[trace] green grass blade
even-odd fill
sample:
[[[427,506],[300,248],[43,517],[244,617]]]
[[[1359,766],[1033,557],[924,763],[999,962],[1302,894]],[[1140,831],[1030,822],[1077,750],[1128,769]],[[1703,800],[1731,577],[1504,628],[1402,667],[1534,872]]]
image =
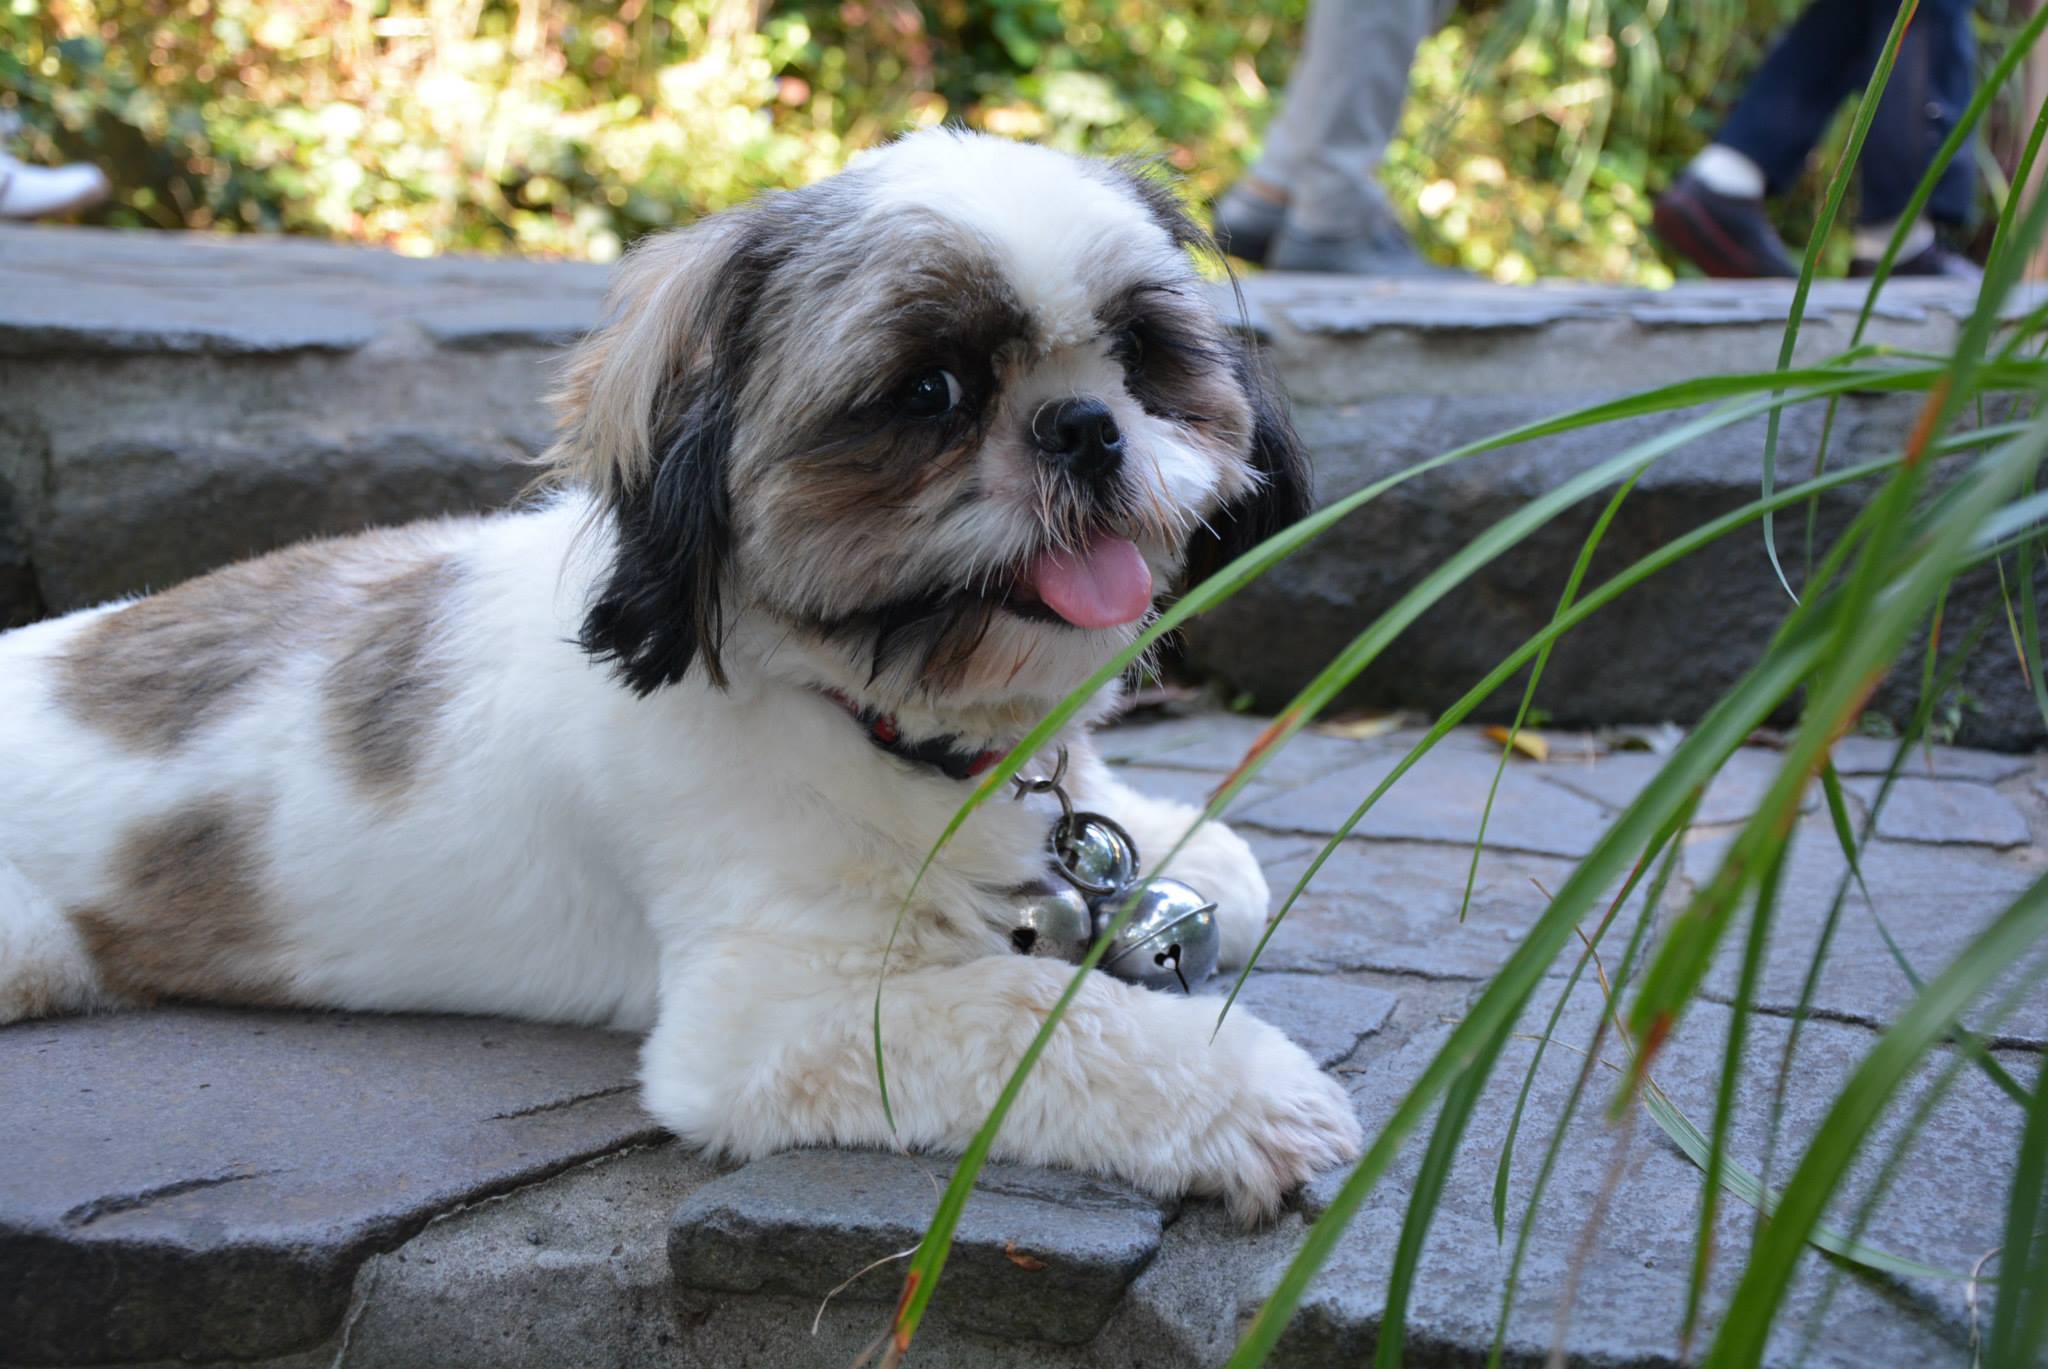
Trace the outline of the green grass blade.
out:
[[[1902,736],[1872,801],[1861,838],[1852,829],[1839,780],[1831,764],[1823,770],[1823,787],[1833,828],[1848,867],[1838,886],[1824,929],[1822,946],[1806,977],[1788,1041],[1778,1087],[1782,1096],[1791,1057],[1816,984],[1827,941],[1851,880],[1855,884],[1890,956],[1914,992],[1924,989],[1924,981],[1882,917],[1863,876],[1857,849],[1867,841],[1916,737],[1924,734],[1927,713],[1931,710],[1935,691],[1925,691],[1914,721]],[[1957,1043],[1994,1085],[2024,1107],[2031,1102],[2028,1093],[1990,1053],[1980,1035],[1959,1022],[1956,1034]],[[1957,677],[1982,636],[1984,624],[1980,620],[1958,651],[1952,653],[1935,687],[1936,692]]]
[[[1458,913],[1460,924],[1467,917],[1491,812],[1517,739],[1529,712],[1555,639],[1539,651],[1496,765],[1482,808]],[[1621,506],[1640,479],[1640,472],[1628,477],[1608,500],[1582,544],[1553,617],[1554,622],[1569,610],[1600,543]]]
[[[1894,458],[1847,468],[1733,510],[1671,541],[1614,576],[1572,606],[1570,611],[1530,638],[1440,716],[1427,733],[1333,833],[1283,900],[1227,998],[1218,1020],[1220,1024],[1274,933],[1324,864],[1383,795],[1439,741],[1458,725],[1540,650],[1639,583],[1708,544],[1756,521],[1766,509],[1782,508],[1813,495],[1868,479],[1897,465]],[[1965,439],[1952,439],[1936,445],[1940,455],[1968,450],[1975,444]],[[1853,541],[1853,528],[1843,542]]]
[[[1871,1246],[1817,1221],[1807,1238],[1813,1246],[1868,1269],[1888,1275],[1960,1282],[1971,1277],[1969,1272],[1932,1265]],[[1705,1172],[1711,1143],[1658,1086],[1648,1082],[1643,1095],[1643,1105],[1665,1134],[1701,1169]],[[1783,1195],[1768,1189],[1758,1177],[1733,1160],[1723,1159],[1720,1168],[1722,1185],[1767,1217],[1776,1212]]]
[[[1877,64],[1854,115],[1848,141],[1830,179],[1823,208],[1813,225],[1792,299],[1778,359],[1778,370],[1789,370],[1818,262],[1840,207],[1884,89],[1887,84],[1917,0],[1902,0]],[[1781,417],[1777,410],[1769,416],[1762,458],[1761,493],[1767,498],[1773,490]],[[1777,555],[1772,517],[1763,520],[1763,533],[1768,561],[1788,595],[1796,598]]]
[[[1702,1195],[1680,1338],[1681,1347],[1692,1346],[1706,1283],[1713,1262],[1720,1192],[1727,1179],[1727,1137],[1733,1121],[1737,1088],[1742,1075],[1750,1012],[1760,981],[1777,892],[1785,867],[1786,845],[1766,850],[1757,878],[1757,891],[1736,992],[1730,1006]]]
[[[1766,1339],[1793,1271],[1793,1265],[1872,1125],[1908,1074],[1949,1031],[1968,1003],[2048,933],[2048,876],[2036,882],[1974,938],[1880,1038],[1858,1066],[1823,1118],[1747,1263],[1708,1355],[1709,1362],[1731,1369],[1760,1365]]]
[[[1534,1228],[1537,1214],[1565,1142],[1565,1137],[1590,1081],[1606,1031],[1616,1016],[1612,1011],[1601,1014],[1566,1100],[1557,1117],[1519,1221],[1515,1246],[1503,1284],[1502,1299],[1487,1369],[1500,1369],[1506,1332],[1519,1287],[1520,1274]],[[1674,841],[1668,846],[1610,988],[1612,997],[1622,994],[1653,925],[1678,861],[1682,845]],[[1555,1032],[1557,1024],[1585,965],[1597,956],[1597,946],[1624,900],[1617,900],[1588,944],[1553,1011],[1517,1101],[1517,1119],[1533,1082],[1533,1073]],[[1689,827],[1701,796],[1697,790],[1665,830],[1675,835]],[[1497,1170],[1496,1201],[1503,1201],[1512,1145],[1511,1136]]]
[[[1315,1272],[1326,1261],[1341,1234],[1415,1128],[1455,1076],[1478,1058],[1486,1043],[1511,1031],[1529,996],[1600,890],[1620,875],[1623,865],[1670,819],[1691,792],[1711,779],[1711,760],[1755,728],[1815,667],[1823,644],[1820,633],[1803,630],[1780,642],[1718,702],[1578,865],[1396,1107],[1318,1221],[1308,1229],[1304,1243],[1245,1332],[1229,1362],[1229,1369],[1252,1369],[1269,1355]]]
[[[2018,562],[2021,639],[2021,667],[2027,674],[2031,690],[2044,723],[2048,723],[2048,679],[2044,679],[2039,607],[2034,574],[2037,541],[2031,537],[2021,541]],[[2041,10],[2042,17],[2048,17],[2048,5]]]
[[[1642,581],[1706,545],[1757,520],[1766,508],[1781,508],[1813,494],[1867,479],[1895,466],[1896,460],[1883,460],[1845,469],[1722,515],[1673,540],[1624,569],[1526,641],[1451,706],[1325,842],[1273,915],[1218,1014],[1219,1027],[1269,942],[1315,876],[1379,799],[1435,746],[1543,648]]]
[[[1646,1043],[1644,1058],[1651,1057],[1706,972],[1734,902],[1769,847],[1790,830],[1801,791],[1818,770],[1829,746],[1854,718],[1878,677],[1897,657],[1912,629],[1955,573],[1971,540],[1990,513],[2009,498],[2048,448],[2048,425],[2036,425],[2032,431],[1992,452],[1962,480],[1939,520],[1920,532],[1914,554],[1900,558],[1907,503],[1920,463],[1907,464],[1879,496],[1874,505],[1877,523],[1858,556],[1860,565],[1846,587],[1827,669],[1809,688],[1807,712],[1766,795],[1727,853],[1713,879],[1672,927],[1656,961],[1650,967],[1631,1013],[1631,1032]]]
[[[1928,164],[1906,206],[1900,213],[1892,236],[1876,264],[1851,335],[1852,344],[1862,340],[1883,287],[1910,232],[1920,220],[1943,173],[1965,145],[1985,113],[2048,25],[2048,8],[2040,8],[2021,29],[1996,64],[1978,86],[1972,98]],[[2001,213],[2000,232],[2009,228],[2009,214]],[[2008,195],[2004,208],[2009,211],[2019,196]],[[2024,172],[2015,185],[2025,185]],[[2000,239],[1994,235],[1994,251]]]
[[[1572,505],[1642,469],[1709,432],[1794,403],[1869,385],[1882,375],[1882,383],[1904,385],[1930,377],[1928,367],[1874,373],[1855,371],[1818,380],[1796,395],[1782,388],[1770,397],[1726,404],[1632,447],[1573,476],[1508,514],[1433,570],[1357,636],[1287,703],[1248,756],[1218,788],[1214,803],[1219,810],[1254,777],[1278,747],[1313,720],[1327,704],[1421,614],[1466,579]]]
[[[2048,1234],[2048,1059],[2043,1059],[2018,1150],[2008,1197],[1998,1288],[1987,1345],[1987,1363],[1993,1366],[2030,1366],[2040,1363],[2044,1343],[2048,1343],[2048,1250],[2043,1249],[2043,1237]]]
[[[1533,1083],[1564,1010],[1587,966],[1592,962],[1610,926],[1643,877],[1667,849],[1675,859],[1674,837],[1688,826],[1696,806],[1688,805],[1657,835],[1637,863],[1584,948],[1553,1008],[1524,1076],[1502,1145],[1492,1192],[1492,1210],[1497,1240],[1505,1238],[1505,1209],[1514,1149]],[[1661,889],[1664,881],[1660,878],[1656,886]]]
[[[1904,1168],[1911,1149],[1941,1103],[1945,1099],[1969,1061],[1962,1054],[1951,1054],[1929,1087],[1923,1089],[1904,1125],[1898,1128],[1891,1139],[1887,1156],[1858,1204],[1848,1235],[1856,1240],[1866,1231],[1881,1201]],[[1818,1338],[1823,1321],[1842,1280],[1840,1268],[1830,1269],[1819,1300],[1805,1320],[1801,1357]],[[2014,984],[1990,1011],[1987,1021],[2002,1023],[2037,982],[2041,961],[2038,956],[2026,972],[2014,977]]]
[[[2034,166],[2048,128],[2048,102],[2044,102],[2037,113],[2011,182],[2012,188],[2001,204],[1988,261],[1996,263],[2005,255],[2019,249],[2024,254],[2030,247],[2015,248],[2013,238],[2017,212],[2025,188],[2033,183]],[[2006,58],[2014,62],[2025,55],[2041,39],[2043,12],[2038,10],[2022,33],[2026,40],[2024,47],[2017,42]],[[1993,73],[2001,86],[2010,73],[2009,62],[2003,59]]]
[[[1443,1188],[1456,1160],[1467,1122],[1490,1078],[1492,1068],[1509,1037],[1503,1033],[1482,1043],[1476,1055],[1450,1083],[1446,1102],[1413,1183],[1389,1275],[1389,1289],[1376,1340],[1375,1369],[1402,1369],[1405,1310],[1431,1223],[1440,1207]]]

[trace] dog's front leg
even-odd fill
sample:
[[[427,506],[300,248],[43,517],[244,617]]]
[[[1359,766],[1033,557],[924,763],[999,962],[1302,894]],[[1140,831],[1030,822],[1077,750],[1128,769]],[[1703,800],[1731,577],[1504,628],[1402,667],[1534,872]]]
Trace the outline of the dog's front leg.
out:
[[[874,957],[736,933],[668,967],[660,1016],[642,1054],[646,1102],[656,1118],[688,1140],[744,1158],[796,1145],[897,1146],[957,1151],[971,1139],[1073,971],[1063,964],[1013,955],[892,971],[882,989],[881,1024],[894,1130],[884,1114],[873,1055]],[[1118,1176],[1156,1194],[1218,1194],[1244,1219],[1263,1216],[1308,1175],[1357,1154],[1361,1131],[1345,1093],[1284,1035],[1240,1010],[1232,1013],[1212,1042],[1217,1003],[1146,990],[1090,973],[1023,1087],[993,1149],[1000,1159],[1077,1167]]]

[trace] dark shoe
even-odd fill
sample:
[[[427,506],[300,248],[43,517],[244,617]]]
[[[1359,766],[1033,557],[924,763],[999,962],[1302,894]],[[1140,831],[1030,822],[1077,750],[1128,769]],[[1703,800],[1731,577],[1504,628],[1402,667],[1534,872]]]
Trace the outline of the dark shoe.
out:
[[[1713,191],[1690,174],[1682,174],[1654,204],[1652,229],[1666,246],[1714,278],[1798,277],[1798,270],[1764,212],[1761,199],[1726,195]]]
[[[1212,215],[1212,236],[1220,250],[1255,263],[1264,263],[1275,237],[1281,229],[1287,210],[1285,203],[1254,192],[1240,184],[1232,187],[1214,204]]]
[[[1982,268],[1961,254],[1950,250],[1936,242],[1911,257],[1895,261],[1890,274],[1894,277],[1938,277],[1977,283],[1982,281]],[[1850,265],[1849,276],[1856,278],[1867,278],[1875,275],[1876,259],[1853,258]]]
[[[1384,228],[1376,234],[1336,238],[1312,236],[1288,225],[1276,237],[1267,258],[1266,266],[1275,271],[1398,277],[1457,277],[1466,273],[1434,264],[1422,257],[1406,234],[1397,228]]]

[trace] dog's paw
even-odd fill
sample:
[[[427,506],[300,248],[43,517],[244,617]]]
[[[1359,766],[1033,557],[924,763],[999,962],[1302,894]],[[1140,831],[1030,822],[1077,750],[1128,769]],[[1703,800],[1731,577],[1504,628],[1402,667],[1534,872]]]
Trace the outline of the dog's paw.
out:
[[[1256,857],[1244,839],[1221,822],[1210,821],[1198,828],[1166,867],[1165,875],[1185,883],[1215,903],[1221,938],[1220,965],[1234,968],[1244,964],[1265,931],[1272,894]]]
[[[1193,1191],[1221,1196],[1232,1214],[1249,1225],[1273,1216],[1286,1196],[1319,1172],[1356,1159],[1362,1150],[1363,1132],[1350,1098],[1337,1080],[1318,1069],[1306,1053],[1269,1025],[1248,1018],[1235,1026],[1240,1038],[1237,1065],[1238,1094],[1198,1143],[1202,1172],[1197,1177]]]

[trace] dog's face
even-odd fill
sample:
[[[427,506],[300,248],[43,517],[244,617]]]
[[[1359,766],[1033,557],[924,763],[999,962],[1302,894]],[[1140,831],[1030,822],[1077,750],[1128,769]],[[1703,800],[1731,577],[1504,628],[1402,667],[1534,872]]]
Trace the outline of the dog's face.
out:
[[[1031,146],[941,131],[905,139],[804,190],[769,196],[638,248],[620,268],[611,321],[572,360],[556,467],[594,489],[617,521],[616,557],[584,623],[584,645],[643,693],[680,679],[695,662],[722,684],[724,633],[739,617],[764,617],[786,641],[874,702],[974,703],[1059,696],[1136,635],[1156,596],[1214,567],[1306,509],[1306,477],[1291,429],[1247,352],[1211,309],[1187,250],[1201,238],[1168,192],[1132,172]]]

